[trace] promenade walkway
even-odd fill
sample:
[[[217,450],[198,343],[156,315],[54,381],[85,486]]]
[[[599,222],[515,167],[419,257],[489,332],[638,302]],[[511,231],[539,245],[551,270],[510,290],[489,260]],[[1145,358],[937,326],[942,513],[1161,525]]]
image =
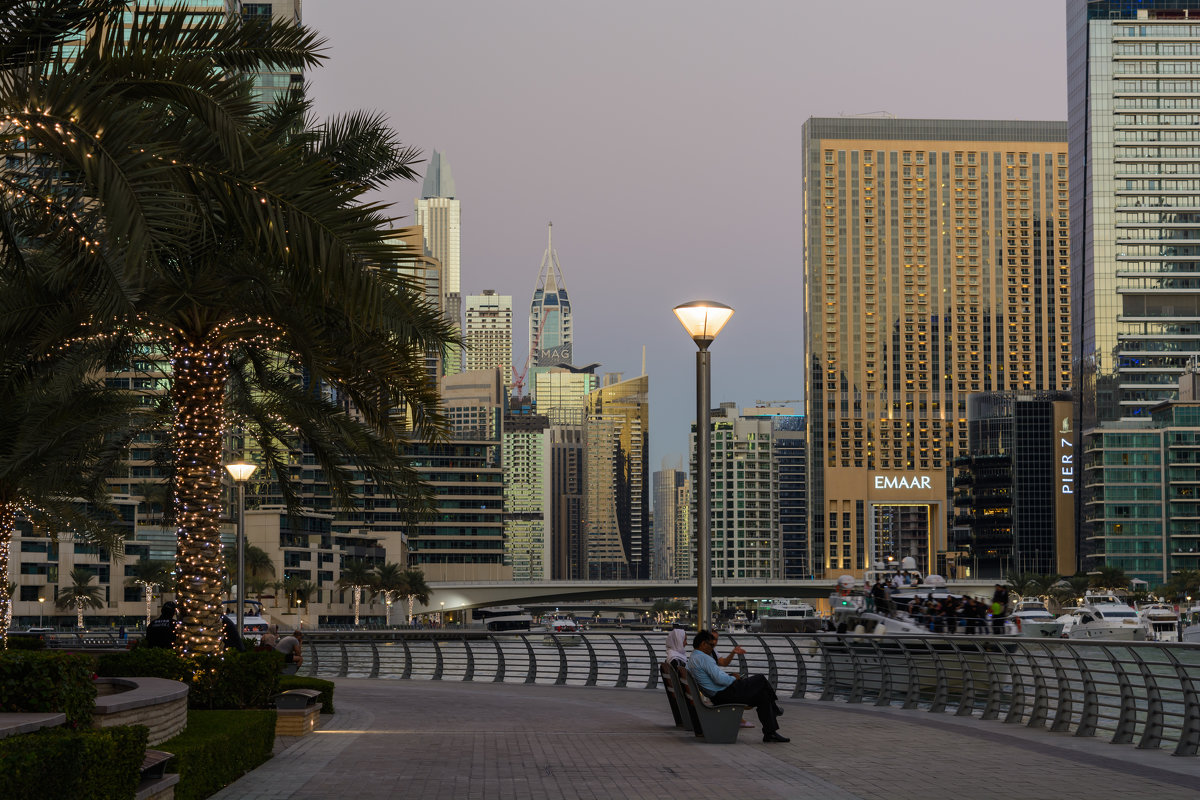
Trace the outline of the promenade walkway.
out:
[[[762,744],[759,729],[744,729],[738,745],[708,745],[674,728],[662,691],[504,684],[338,679],[335,697],[337,714],[323,717],[320,729],[285,748],[270,761],[215,796],[221,800],[283,800],[291,797],[342,800],[524,800],[722,797],[737,800],[885,798],[889,800],[1045,800],[1151,797],[1157,800],[1193,800],[1200,795],[1200,760],[1039,730],[923,712],[823,702],[784,700],[781,732],[793,739],[789,744]]]

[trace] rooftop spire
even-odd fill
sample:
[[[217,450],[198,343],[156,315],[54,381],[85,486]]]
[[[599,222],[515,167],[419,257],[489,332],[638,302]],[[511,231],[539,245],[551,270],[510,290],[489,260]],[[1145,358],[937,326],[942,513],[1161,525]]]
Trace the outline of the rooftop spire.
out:
[[[422,200],[436,197],[447,198],[456,198],[454,180],[448,163],[444,155],[438,151],[434,149],[424,180],[422,188]]]

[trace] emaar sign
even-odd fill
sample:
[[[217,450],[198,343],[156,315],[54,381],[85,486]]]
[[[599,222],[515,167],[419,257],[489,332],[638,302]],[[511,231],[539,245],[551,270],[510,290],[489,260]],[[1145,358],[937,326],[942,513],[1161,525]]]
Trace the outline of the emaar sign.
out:
[[[874,476],[874,489],[931,489],[931,476],[911,475],[913,476]]]

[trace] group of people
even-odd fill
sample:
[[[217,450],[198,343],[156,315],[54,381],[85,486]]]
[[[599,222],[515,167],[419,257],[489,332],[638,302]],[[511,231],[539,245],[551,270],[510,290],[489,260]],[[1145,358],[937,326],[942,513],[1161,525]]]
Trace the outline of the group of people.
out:
[[[739,646],[733,647],[727,655],[721,656],[717,653],[718,635],[715,631],[701,630],[693,638],[691,655],[686,654],[686,631],[677,625],[668,634],[666,645],[666,660],[671,664],[685,667],[692,675],[701,691],[716,704],[738,704],[755,708],[763,731],[763,741],[769,743],[791,741],[779,733],[777,718],[785,712],[778,704],[775,690],[768,680],[760,674],[732,675],[721,668],[729,666],[735,655],[744,654],[745,650]]]
[[[877,579],[867,593],[869,606],[880,613],[889,614],[895,611],[904,611],[919,624],[924,626],[934,633],[953,633],[1002,635],[1005,631],[1005,622],[1010,601],[1009,589],[997,583],[990,603],[975,598],[950,596],[936,599],[931,591],[925,598],[918,595],[909,599],[892,598],[892,582]]]
[[[302,663],[302,632],[297,630],[281,638],[278,634],[278,625],[272,624],[261,638],[257,649],[274,649],[285,656],[284,673],[294,673]],[[169,601],[162,605],[159,617],[148,624],[142,646],[169,649],[174,648],[177,630],[180,624],[175,618],[178,609],[175,602]],[[222,641],[224,649],[242,651],[246,649],[245,641],[238,630],[236,623],[229,614],[222,616]]]

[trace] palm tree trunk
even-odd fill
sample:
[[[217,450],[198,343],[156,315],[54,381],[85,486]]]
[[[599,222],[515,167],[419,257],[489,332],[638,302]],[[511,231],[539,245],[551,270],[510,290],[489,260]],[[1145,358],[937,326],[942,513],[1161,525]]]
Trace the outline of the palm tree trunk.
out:
[[[222,589],[222,563],[219,525],[222,413],[225,386],[228,369],[224,354],[201,345],[177,345],[173,355],[174,382],[171,391],[174,403],[173,435],[175,455],[174,495],[178,529],[177,591],[182,623],[177,640],[177,649],[184,654],[218,653],[220,641],[219,611]]]
[[[357,627],[359,623],[360,616],[359,611],[360,606],[361,588],[358,586],[354,586],[353,590],[354,604],[354,625]]]
[[[11,618],[11,607],[12,599],[9,593],[9,551],[16,523],[17,513],[17,505],[10,503],[0,505],[0,644],[7,650],[7,639]]]
[[[82,630],[84,626],[83,619],[83,605],[82,598],[77,598],[76,602],[77,618],[77,628]]]
[[[143,584],[144,591],[146,602],[146,626],[148,626],[151,620],[152,610],[152,596],[151,585]]]

